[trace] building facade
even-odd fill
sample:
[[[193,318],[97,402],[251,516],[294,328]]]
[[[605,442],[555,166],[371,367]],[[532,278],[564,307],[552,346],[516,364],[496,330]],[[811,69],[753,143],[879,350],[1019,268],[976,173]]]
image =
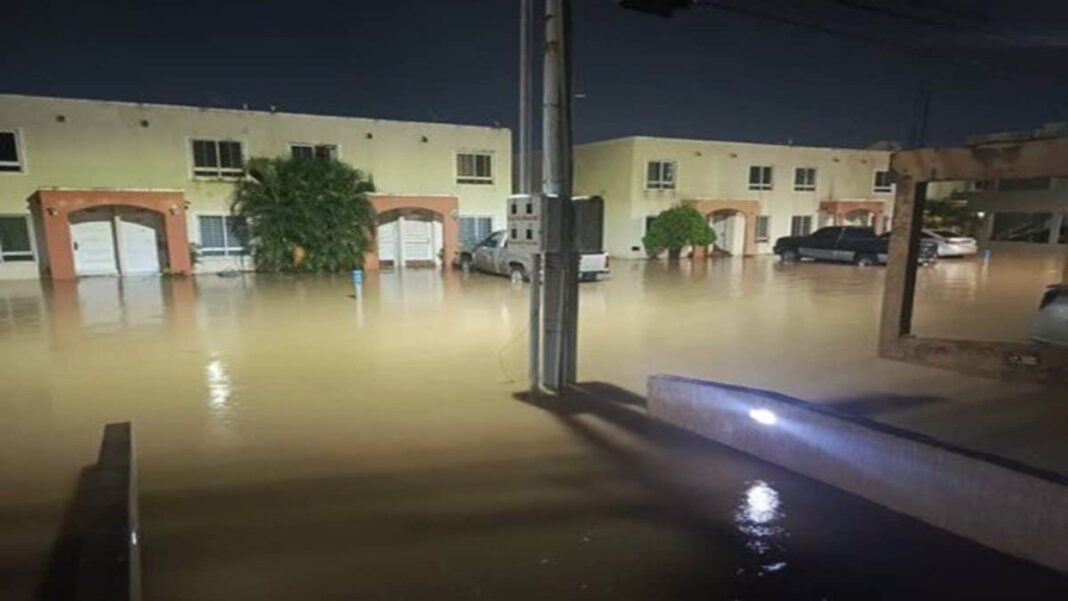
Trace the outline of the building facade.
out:
[[[73,277],[80,275],[207,271],[248,267],[245,224],[229,213],[235,180],[245,177],[243,166],[248,157],[291,155],[339,159],[371,175],[378,191],[372,201],[378,212],[376,252],[368,258],[369,269],[381,264],[447,264],[463,239],[476,239],[505,226],[504,201],[511,192],[511,133],[505,128],[296,114],[276,112],[0,95],[0,278]]]
[[[641,241],[650,222],[659,212],[676,205],[691,205],[707,216],[717,235],[716,250],[737,255],[770,254],[776,237],[809,233],[821,226],[837,224],[870,225],[882,232],[887,226],[895,189],[888,168],[891,151],[804,147],[747,143],[638,137],[629,137],[576,146],[575,153],[575,193],[602,196],[605,200],[605,248],[612,256],[638,258],[647,256]]]

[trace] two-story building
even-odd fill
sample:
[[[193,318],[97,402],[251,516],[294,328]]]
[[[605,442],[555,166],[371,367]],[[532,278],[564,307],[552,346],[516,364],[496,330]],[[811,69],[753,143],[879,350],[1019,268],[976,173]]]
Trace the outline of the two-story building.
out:
[[[891,151],[812,147],[644,137],[628,137],[580,145],[575,148],[575,189],[577,194],[600,195],[605,198],[605,247],[612,256],[638,258],[646,255],[641,241],[651,220],[661,211],[679,204],[691,205],[707,216],[717,235],[716,249],[738,255],[769,253],[776,237],[806,234],[818,227],[835,224],[870,225],[882,232],[887,226],[894,194],[894,186],[888,168]]]
[[[247,266],[246,225],[229,213],[235,181],[246,176],[243,166],[248,157],[293,155],[336,158],[368,173],[379,192],[371,198],[378,214],[377,251],[367,258],[371,269],[381,261],[397,264],[446,264],[463,240],[475,240],[504,225],[504,200],[511,192],[511,133],[505,128],[297,114],[276,112],[0,95],[0,278],[68,277],[96,274],[125,274],[216,270]]]

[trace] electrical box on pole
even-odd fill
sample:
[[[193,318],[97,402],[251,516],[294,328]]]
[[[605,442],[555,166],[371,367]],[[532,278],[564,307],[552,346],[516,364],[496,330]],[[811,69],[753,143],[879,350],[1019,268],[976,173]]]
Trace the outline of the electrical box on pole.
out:
[[[560,221],[560,212],[565,208],[558,197],[534,194],[512,196],[507,199],[507,227],[509,247],[514,250],[536,253],[548,253],[559,252],[563,247],[560,230],[550,226]],[[575,197],[569,202],[574,235],[573,248],[576,253],[599,253],[603,251],[604,202],[600,196],[587,197]]]

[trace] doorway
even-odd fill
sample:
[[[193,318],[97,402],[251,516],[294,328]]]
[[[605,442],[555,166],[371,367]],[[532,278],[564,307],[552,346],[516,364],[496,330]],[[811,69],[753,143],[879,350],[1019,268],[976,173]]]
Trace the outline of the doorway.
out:
[[[722,210],[713,212],[710,218],[710,225],[717,236],[714,245],[715,250],[734,256],[743,256],[745,249],[745,217],[741,212],[733,210]]]
[[[152,275],[160,273],[162,265],[161,256],[161,245],[165,239],[162,218],[158,213],[137,207],[115,206],[105,206],[81,210],[70,214],[70,225],[75,276],[137,275]]]

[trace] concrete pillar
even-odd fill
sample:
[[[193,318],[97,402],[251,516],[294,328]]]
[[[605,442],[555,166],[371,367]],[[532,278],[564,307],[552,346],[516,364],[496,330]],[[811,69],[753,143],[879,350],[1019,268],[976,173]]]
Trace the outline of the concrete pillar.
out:
[[[1059,244],[1059,238],[1060,232],[1064,218],[1064,215],[1060,213],[1053,213],[1051,219],[1051,224],[1050,233],[1048,241],[1049,244],[1054,245]]]

